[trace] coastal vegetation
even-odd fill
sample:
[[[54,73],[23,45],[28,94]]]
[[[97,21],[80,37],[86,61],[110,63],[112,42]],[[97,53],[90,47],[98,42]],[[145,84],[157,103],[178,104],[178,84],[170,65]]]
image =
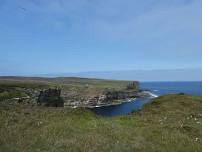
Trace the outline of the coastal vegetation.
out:
[[[85,151],[93,151],[97,152],[102,151],[115,151],[113,152],[133,151],[154,152],[159,151],[170,152],[175,151],[192,152],[200,152],[202,148],[202,97],[188,95],[183,93],[163,96],[153,99],[153,101],[144,106],[141,110],[132,112],[131,114],[125,116],[107,117],[108,118],[99,116],[85,108],[78,108],[74,109],[69,107],[48,107],[38,106],[32,103],[32,97],[37,96],[41,90],[46,90],[41,92],[41,100],[43,105],[44,99],[51,97],[50,101],[55,104],[55,100],[52,102],[52,96],[46,96],[47,92],[53,94],[57,94],[57,100],[60,100],[60,90],[56,89],[49,90],[49,88],[59,87],[64,90],[63,94],[69,95],[70,97],[85,98],[89,96],[96,95],[106,89],[115,90],[115,92],[121,92],[127,85],[132,83],[129,81],[119,81],[75,78],[33,78],[11,77],[0,77],[0,84],[0,151],[24,151],[28,152],[37,151],[70,151],[74,152]],[[30,102],[29,104],[15,103],[15,98],[19,98]],[[129,85],[129,91],[132,85]]]
[[[175,151],[192,152],[201,152],[202,146],[202,97],[186,95],[167,95],[155,99],[149,104],[148,104],[142,109],[127,116],[123,116],[108,118],[99,117],[91,112],[84,109],[60,108],[35,107],[31,106],[22,106],[24,105],[14,106],[4,105],[0,107],[0,151],[76,151],[116,151],[144,151],[148,152],[159,151],[170,152]]]
[[[127,84],[131,81],[120,81],[110,80],[92,79],[71,77],[65,78],[66,77],[50,78],[29,77],[0,77],[0,91],[2,92],[6,90],[17,90],[21,89],[21,91],[28,89],[38,90],[50,88],[48,87],[60,87],[64,92],[68,92],[69,97],[70,96],[78,96],[82,98],[86,98],[89,96],[93,96],[98,94],[105,89],[113,89],[120,90],[127,86]]]

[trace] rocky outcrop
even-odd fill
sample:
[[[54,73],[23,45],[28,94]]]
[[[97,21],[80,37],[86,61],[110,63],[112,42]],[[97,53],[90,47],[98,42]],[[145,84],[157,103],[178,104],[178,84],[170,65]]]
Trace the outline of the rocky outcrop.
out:
[[[62,98],[60,97],[61,93],[61,90],[59,89],[47,89],[49,90],[40,91],[40,93],[38,97],[37,104],[41,106],[59,107],[63,107],[64,106],[64,102]]]
[[[114,100],[122,100],[134,98],[138,98],[147,95],[139,91],[139,83],[137,82],[131,82],[125,89],[121,90],[106,90],[99,96],[94,97],[89,100],[89,103],[92,105],[98,105],[112,102]]]
[[[115,91],[105,91],[102,95],[98,96],[95,97],[90,99],[89,102],[93,105],[97,105],[107,103],[113,102],[111,101],[115,100],[121,100],[133,98],[141,97],[141,94],[137,91],[131,91],[133,90],[129,91],[130,90],[117,91],[113,90]]]
[[[139,82],[135,81],[132,81],[134,82],[129,83],[127,87],[127,90],[134,90],[138,91],[139,89]]]
[[[137,91],[134,91],[124,90],[122,91],[107,91],[106,94],[105,92],[106,100],[117,100],[122,99],[133,98],[137,97]]]

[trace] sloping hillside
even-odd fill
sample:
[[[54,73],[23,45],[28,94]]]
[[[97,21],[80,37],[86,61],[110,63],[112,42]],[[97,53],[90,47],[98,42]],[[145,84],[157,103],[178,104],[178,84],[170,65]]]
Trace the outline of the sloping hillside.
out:
[[[101,151],[128,152],[134,151],[153,152],[159,151],[168,152],[180,151],[187,152],[201,152],[202,146],[202,97],[195,97],[187,95],[168,95],[156,99],[150,104],[146,105],[143,109],[128,116],[109,118],[105,118],[97,117],[92,113],[83,109],[53,108],[43,108],[23,106],[0,106],[0,151],[66,151],[71,151],[75,152],[82,151],[93,151],[97,152]]]

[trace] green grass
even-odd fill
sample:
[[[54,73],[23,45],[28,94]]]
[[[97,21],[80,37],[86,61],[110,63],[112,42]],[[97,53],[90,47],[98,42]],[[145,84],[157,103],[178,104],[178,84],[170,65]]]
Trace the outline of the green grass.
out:
[[[9,98],[24,97],[28,95],[20,91],[14,90],[13,91],[11,90],[7,91],[4,91],[0,93],[0,100],[9,99]]]
[[[0,80],[0,101],[4,100],[5,99],[10,99],[20,97],[25,97],[29,95],[30,94],[26,91],[27,89],[32,90],[39,90],[41,89],[50,87],[50,85],[38,83],[34,82],[36,83],[26,82],[10,81],[4,81]]]
[[[7,106],[5,105],[0,107],[0,151],[53,151],[73,151],[77,152],[82,151],[93,151],[97,152],[102,151],[112,151],[116,152],[131,151],[139,151],[154,152],[158,151],[169,152],[200,152],[202,148],[202,97],[195,97],[187,95],[168,95],[155,99],[152,103],[147,105],[141,110],[126,116],[107,118],[98,117],[92,113],[83,109],[55,108],[44,108],[24,106]]]

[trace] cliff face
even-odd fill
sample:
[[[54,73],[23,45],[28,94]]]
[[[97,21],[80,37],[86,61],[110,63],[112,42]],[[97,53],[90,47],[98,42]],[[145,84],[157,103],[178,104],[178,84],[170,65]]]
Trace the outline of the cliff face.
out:
[[[98,95],[95,95],[93,98],[87,99],[81,102],[79,99],[80,96],[78,96],[78,100],[71,98],[72,102],[71,103],[72,105],[83,106],[81,105],[90,106],[94,106],[108,104],[112,103],[115,100],[122,100],[132,98],[140,97],[139,87],[139,83],[137,82],[132,82],[130,83],[121,89],[106,89]],[[38,105],[45,106],[59,107],[64,106],[64,102],[62,98],[60,97],[61,95],[61,90],[59,89],[47,89],[49,90],[40,91],[40,93],[38,97],[38,102],[37,100]],[[66,106],[66,103],[65,104]]]
[[[122,100],[131,98],[135,98],[143,96],[143,95],[144,94],[140,93],[139,88],[139,83],[137,82],[132,82],[130,83],[129,83],[127,87],[123,90],[105,90],[100,96],[96,96],[96,97],[90,99],[89,102],[89,103],[93,105],[97,105],[101,104],[113,102],[111,101],[116,100]]]
[[[129,83],[127,87],[127,90],[134,90],[139,91],[139,82],[135,81],[134,81],[130,83]]]
[[[139,92],[131,90],[129,91],[130,90],[125,90],[123,91],[109,91],[105,94],[106,98],[106,100],[109,100],[107,101],[112,100],[116,100],[120,99],[133,98],[137,97],[137,93]]]
[[[130,83],[129,83],[127,87],[125,88],[127,89],[117,91],[115,90],[108,91],[104,92],[105,97],[106,95],[106,100],[116,100],[120,99],[133,98],[138,97],[139,87],[139,83],[137,82],[132,82]]]
[[[40,92],[40,93],[38,97],[38,102],[37,100],[38,105],[44,106],[57,107],[62,107],[64,106],[64,102],[62,98],[60,97],[61,93],[61,90],[59,89],[47,89],[49,90],[41,91]]]

